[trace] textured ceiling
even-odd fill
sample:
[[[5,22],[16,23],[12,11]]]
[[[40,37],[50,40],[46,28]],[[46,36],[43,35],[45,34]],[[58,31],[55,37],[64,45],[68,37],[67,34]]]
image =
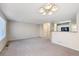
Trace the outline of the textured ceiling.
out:
[[[45,16],[40,14],[39,12],[39,8],[43,5],[45,4],[41,3],[3,3],[5,4],[0,4],[0,7],[2,11],[8,19],[9,20],[17,21],[21,22],[30,23],[40,24],[46,22],[54,22],[64,20],[74,20],[76,17],[76,13],[78,12],[79,8],[79,4],[77,3],[57,3],[56,5],[58,6],[58,10],[51,15],[45,15]]]

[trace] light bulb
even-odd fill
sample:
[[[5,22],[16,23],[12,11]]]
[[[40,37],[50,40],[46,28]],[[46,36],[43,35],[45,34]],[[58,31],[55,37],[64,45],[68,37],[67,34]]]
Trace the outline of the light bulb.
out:
[[[56,6],[55,6],[54,5],[52,9],[50,10],[55,11],[58,9]]]
[[[53,6],[51,4],[47,4],[44,8],[47,9],[49,9]]]
[[[42,15],[46,15],[46,12],[45,12],[43,13],[42,14]]]
[[[48,13],[48,15],[52,15],[53,12],[52,11]]]
[[[40,13],[44,12],[44,9],[42,8],[40,8]]]

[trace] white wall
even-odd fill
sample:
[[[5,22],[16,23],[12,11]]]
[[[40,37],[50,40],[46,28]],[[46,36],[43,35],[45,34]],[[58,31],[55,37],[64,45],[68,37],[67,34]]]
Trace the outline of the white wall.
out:
[[[77,22],[76,20],[77,24],[77,30],[79,34],[79,11],[77,14]]]
[[[19,22],[8,21],[8,39],[11,40],[24,39],[29,38],[36,37],[40,36],[40,25],[34,24],[21,23]]]
[[[43,32],[43,24],[41,24],[40,27],[40,37],[44,37]]]

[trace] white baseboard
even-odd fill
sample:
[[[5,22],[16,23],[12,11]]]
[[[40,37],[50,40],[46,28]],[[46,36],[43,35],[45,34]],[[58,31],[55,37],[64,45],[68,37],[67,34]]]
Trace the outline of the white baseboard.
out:
[[[35,36],[37,37],[33,37],[23,38],[19,39],[9,40],[9,42],[13,41],[24,40],[35,38],[42,38],[39,36]]]

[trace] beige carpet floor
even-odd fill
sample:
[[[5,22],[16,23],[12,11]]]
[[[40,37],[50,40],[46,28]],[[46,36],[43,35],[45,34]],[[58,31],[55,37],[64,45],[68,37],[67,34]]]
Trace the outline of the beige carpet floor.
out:
[[[38,38],[34,38],[32,39],[28,39],[20,40],[9,42],[9,46],[4,48],[4,49],[0,54],[2,56],[78,56],[79,54],[79,52],[71,49],[69,49],[59,45],[51,43],[49,39]]]

